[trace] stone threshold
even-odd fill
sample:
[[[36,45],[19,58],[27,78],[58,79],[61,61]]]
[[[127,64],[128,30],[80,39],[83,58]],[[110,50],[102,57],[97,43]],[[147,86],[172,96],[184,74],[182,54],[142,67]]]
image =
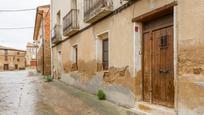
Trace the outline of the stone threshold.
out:
[[[137,102],[135,106],[136,107],[131,109],[134,111],[138,111],[144,113],[146,114],[144,115],[176,115],[176,112],[174,108],[169,108],[164,106],[152,104],[145,102]]]

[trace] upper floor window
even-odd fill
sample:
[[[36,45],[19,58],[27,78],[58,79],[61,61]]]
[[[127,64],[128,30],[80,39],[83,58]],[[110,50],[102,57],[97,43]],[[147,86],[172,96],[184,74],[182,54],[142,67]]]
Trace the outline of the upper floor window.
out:
[[[61,23],[61,11],[58,11],[57,14],[57,20],[56,18],[57,22],[56,21],[57,25],[60,25]]]

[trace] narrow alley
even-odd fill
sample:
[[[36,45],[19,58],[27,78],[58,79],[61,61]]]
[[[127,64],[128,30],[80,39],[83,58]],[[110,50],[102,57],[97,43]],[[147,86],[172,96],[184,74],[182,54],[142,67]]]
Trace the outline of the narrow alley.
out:
[[[172,0],[0,0],[0,108],[0,115],[204,115],[204,25],[204,0]]]
[[[27,70],[23,71],[5,72],[0,73],[0,98],[1,96],[0,103],[0,115],[73,115],[126,115],[127,113],[125,109],[123,109],[105,101],[100,101],[94,96],[90,95],[78,90],[68,86],[58,81],[51,82],[47,82],[40,76],[39,76],[33,72]]]

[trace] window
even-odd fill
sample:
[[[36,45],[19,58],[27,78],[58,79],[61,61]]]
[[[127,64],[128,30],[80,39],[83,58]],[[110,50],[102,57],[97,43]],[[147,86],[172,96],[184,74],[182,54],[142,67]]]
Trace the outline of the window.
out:
[[[169,47],[168,46],[168,36],[167,35],[163,35],[160,40],[160,45],[162,49]]]
[[[32,59],[36,59],[36,57],[33,53],[32,58]]]
[[[19,62],[20,60],[18,57],[17,61]]]
[[[4,64],[4,70],[9,70],[9,64]]]
[[[96,54],[97,67],[97,71],[99,71],[108,70],[109,68],[109,38],[108,40],[109,36],[109,32],[107,31],[106,31],[102,33],[97,35],[96,44],[96,52],[97,56]]]
[[[109,66],[109,50],[108,43],[108,39],[104,39],[102,42],[102,58],[103,70],[108,70]]]
[[[21,54],[19,53],[21,52],[17,52],[17,55]]]
[[[59,10],[57,13],[57,25],[60,25],[61,23],[61,12]]]
[[[73,51],[72,56],[73,68],[72,66],[73,70],[78,70],[78,46],[76,44],[74,47],[73,45]]]
[[[18,67],[18,64],[15,64],[15,68],[17,71]]]

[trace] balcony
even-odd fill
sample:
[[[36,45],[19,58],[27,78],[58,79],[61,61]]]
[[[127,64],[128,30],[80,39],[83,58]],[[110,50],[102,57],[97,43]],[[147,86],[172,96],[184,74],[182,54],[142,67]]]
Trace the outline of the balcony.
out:
[[[79,31],[78,16],[78,10],[76,9],[71,9],[69,13],[63,18],[63,32],[64,36],[70,36]]]
[[[55,25],[55,26],[52,31],[52,43],[55,44],[56,44],[62,40],[61,27],[61,25]]]
[[[93,23],[97,21],[111,13],[113,10],[113,4],[112,0],[84,0],[85,11],[84,12],[84,21],[87,23]]]

